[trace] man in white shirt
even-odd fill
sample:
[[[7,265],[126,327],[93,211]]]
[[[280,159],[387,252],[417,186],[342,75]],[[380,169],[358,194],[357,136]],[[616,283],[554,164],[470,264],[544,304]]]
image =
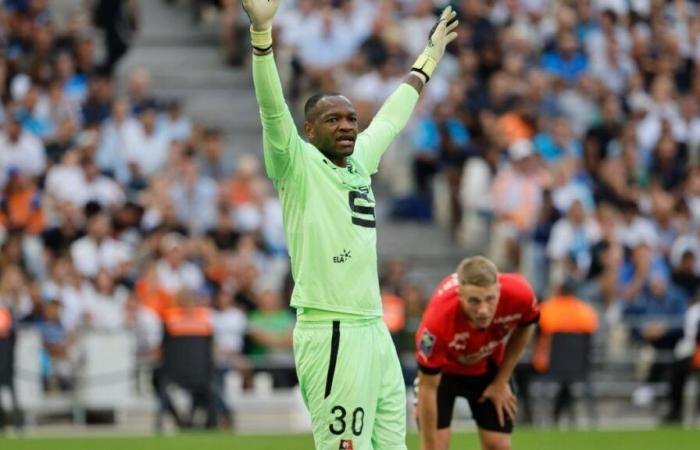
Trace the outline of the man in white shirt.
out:
[[[97,212],[87,220],[87,235],[73,243],[70,250],[71,257],[78,272],[89,278],[94,278],[101,269],[105,269],[115,276],[122,275],[127,268],[132,256],[132,252],[128,245],[110,237],[111,225],[109,216],[103,212]]]
[[[23,130],[21,125],[15,116],[10,115],[7,120],[5,132],[0,133],[0,184],[5,185],[7,170],[12,167],[19,169],[21,173],[25,174],[32,177],[37,177],[43,172],[46,166],[46,160],[45,149],[42,142],[38,138]]]
[[[157,115],[154,107],[148,106],[142,111],[140,117],[140,130],[130,135],[126,135],[125,145],[126,155],[132,179],[137,178],[148,177],[154,174],[163,168],[166,162],[168,154],[169,140],[168,136],[156,127],[157,121]]]
[[[185,237],[178,233],[173,232],[167,234],[162,238],[160,246],[163,257],[156,263],[156,273],[159,287],[173,294],[184,288],[195,290],[199,289],[202,285],[204,281],[204,277],[200,268],[187,260],[187,253]]]

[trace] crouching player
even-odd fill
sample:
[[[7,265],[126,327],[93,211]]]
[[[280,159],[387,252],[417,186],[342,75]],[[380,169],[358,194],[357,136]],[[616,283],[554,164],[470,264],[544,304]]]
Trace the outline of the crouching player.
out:
[[[422,450],[447,450],[449,446],[451,421],[456,396],[465,397],[468,401],[478,428],[482,450],[509,450],[511,446],[511,434],[517,409],[517,400],[509,385],[509,379],[533,331],[539,316],[539,307],[533,291],[526,280],[519,274],[500,274],[492,262],[482,257],[472,257],[462,261],[454,274],[443,280],[434,293],[424,315],[416,336],[417,354],[419,373],[416,381],[417,413],[421,434]]]

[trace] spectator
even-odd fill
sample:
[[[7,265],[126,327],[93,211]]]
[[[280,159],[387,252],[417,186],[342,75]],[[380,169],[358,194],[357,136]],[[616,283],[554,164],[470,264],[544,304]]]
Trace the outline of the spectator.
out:
[[[217,408],[219,415],[223,417],[226,423],[231,424],[233,411],[225,398],[225,376],[232,369],[239,371],[245,377],[250,378],[249,364],[243,355],[243,351],[247,324],[247,319],[245,313],[233,305],[233,297],[229,291],[221,290],[216,298],[217,307],[213,317],[214,327],[216,378],[218,402]]]
[[[230,164],[230,161],[225,158],[223,137],[221,131],[217,129],[211,128],[205,131],[202,140],[201,150],[199,156],[199,163],[201,168],[202,174],[218,181],[229,177],[233,174],[233,170]]]
[[[87,218],[86,230],[88,234],[72,243],[70,251],[72,259],[78,272],[87,277],[95,277],[100,269],[105,269],[117,277],[123,276],[126,272],[131,258],[131,249],[124,243],[111,237],[111,225],[109,217],[106,213],[100,211]]]
[[[152,176],[163,168],[166,162],[169,142],[168,137],[163,131],[157,128],[157,112],[154,106],[150,104],[139,105],[141,110],[139,117],[140,119],[140,127],[138,127],[133,135],[129,135],[128,139],[124,143],[126,159],[128,163],[131,181],[138,180],[144,184],[146,178]]]
[[[39,139],[23,129],[16,115],[11,115],[8,119],[4,130],[0,135],[0,182],[4,185],[7,181],[7,177],[9,170],[13,168],[28,177],[33,178],[40,176],[44,170],[46,165],[46,156],[44,147],[42,143]]]
[[[84,310],[86,324],[91,329],[102,332],[112,332],[121,331],[126,328],[126,321],[125,316],[128,293],[123,286],[117,286],[110,273],[105,270],[102,270],[97,273],[94,286],[86,296]]]
[[[290,368],[292,344],[292,332],[294,324],[294,317],[287,308],[283,307],[279,293],[274,289],[263,287],[258,298],[257,310],[249,313],[248,318],[249,326],[248,330],[252,343],[249,354],[254,365],[272,374],[274,387],[287,387],[296,384],[294,370]]]
[[[162,238],[160,246],[162,258],[156,263],[157,285],[169,293],[174,294],[178,291],[185,288],[193,290],[201,288],[204,281],[203,275],[200,268],[187,260],[189,255],[187,247],[187,241],[185,237],[176,233],[168,233]]]
[[[208,177],[200,175],[197,160],[192,157],[185,157],[180,166],[180,173],[177,180],[170,189],[170,198],[177,209],[178,221],[183,224],[194,234],[201,234],[216,223],[216,207],[218,190],[215,181]]]
[[[532,144],[528,141],[516,141],[507,149],[512,164],[497,175],[492,188],[492,194],[495,225],[491,251],[492,257],[502,269],[518,267],[520,262],[520,243],[532,230],[535,224],[536,212],[542,204],[542,193],[540,185],[534,177],[534,150]]]
[[[96,26],[104,30],[105,38],[106,57],[101,69],[102,73],[111,74],[119,60],[126,54],[130,45],[134,33],[138,28],[138,3],[134,0],[121,1],[119,0],[97,0],[94,6],[93,15],[94,22]]]
[[[58,389],[63,391],[72,389],[74,382],[74,336],[68,333],[62,323],[60,317],[61,303],[55,293],[44,293],[43,320],[39,325],[43,343],[42,364],[42,376],[45,390],[50,391]]]
[[[557,221],[554,225],[547,246],[547,252],[552,264],[551,269],[556,273],[551,276],[550,280],[556,284],[556,280],[563,280],[562,275],[566,272],[578,280],[583,280],[588,274],[592,260],[591,248],[601,239],[601,232],[594,218],[587,217],[581,202],[575,200],[569,208],[567,216]]]
[[[647,384],[669,380],[667,373],[670,367],[668,360],[668,353],[673,350],[682,335],[683,317],[687,307],[687,298],[674,286],[669,284],[668,274],[659,268],[649,273],[649,280],[638,297],[624,307],[624,315],[631,326],[635,337],[640,341],[652,346],[657,352],[655,361],[650,370],[646,380]],[[633,400],[637,403],[643,405],[653,399],[653,390],[648,386],[642,386],[633,394]]]
[[[550,356],[552,340],[557,333],[593,335],[598,329],[598,319],[596,311],[589,304],[575,296],[574,289],[577,281],[570,279],[559,281],[559,287],[555,296],[540,305],[540,318],[539,325],[540,333],[535,343],[535,349],[533,357],[533,366],[536,371],[546,373],[550,366]],[[559,419],[564,411],[571,409],[573,400],[572,387],[568,382],[562,382],[557,387],[553,413],[554,423],[558,423]]]

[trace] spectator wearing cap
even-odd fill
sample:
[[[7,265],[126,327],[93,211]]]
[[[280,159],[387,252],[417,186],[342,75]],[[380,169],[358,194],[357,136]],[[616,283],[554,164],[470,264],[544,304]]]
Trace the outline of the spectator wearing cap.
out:
[[[46,167],[46,156],[43,144],[39,139],[28,132],[22,129],[18,115],[10,115],[7,120],[4,131],[0,132],[0,184],[4,185],[7,179],[8,169],[15,168],[28,177],[34,178],[40,176]]]
[[[530,141],[524,140],[514,141],[508,149],[508,153],[511,163],[496,175],[492,189],[493,206],[495,225],[491,251],[492,259],[504,270],[516,269],[520,265],[520,245],[533,229],[542,200],[542,189],[534,173],[535,166],[533,145]]]

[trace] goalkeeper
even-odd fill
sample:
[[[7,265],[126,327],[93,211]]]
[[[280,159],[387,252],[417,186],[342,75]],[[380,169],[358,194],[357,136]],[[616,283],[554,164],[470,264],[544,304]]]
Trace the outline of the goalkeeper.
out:
[[[272,52],[271,24],[280,0],[243,0],[243,5],[251,21],[254,84],[262,121],[265,168],[280,195],[295,287],[290,304],[298,311],[293,341],[296,368],[304,401],[311,415],[316,449],[390,450],[405,449],[405,390],[399,361],[388,331],[383,322],[377,269],[375,203],[370,176],[376,172],[383,152],[406,124],[422,90],[444,54],[446,45],[456,38],[456,13],[446,7],[431,33],[426,47],[403,82],[387,100],[365,131],[359,134],[357,114],[351,102],[343,95],[331,93],[313,95],[305,105],[304,140],[298,135],[284,97]]]

